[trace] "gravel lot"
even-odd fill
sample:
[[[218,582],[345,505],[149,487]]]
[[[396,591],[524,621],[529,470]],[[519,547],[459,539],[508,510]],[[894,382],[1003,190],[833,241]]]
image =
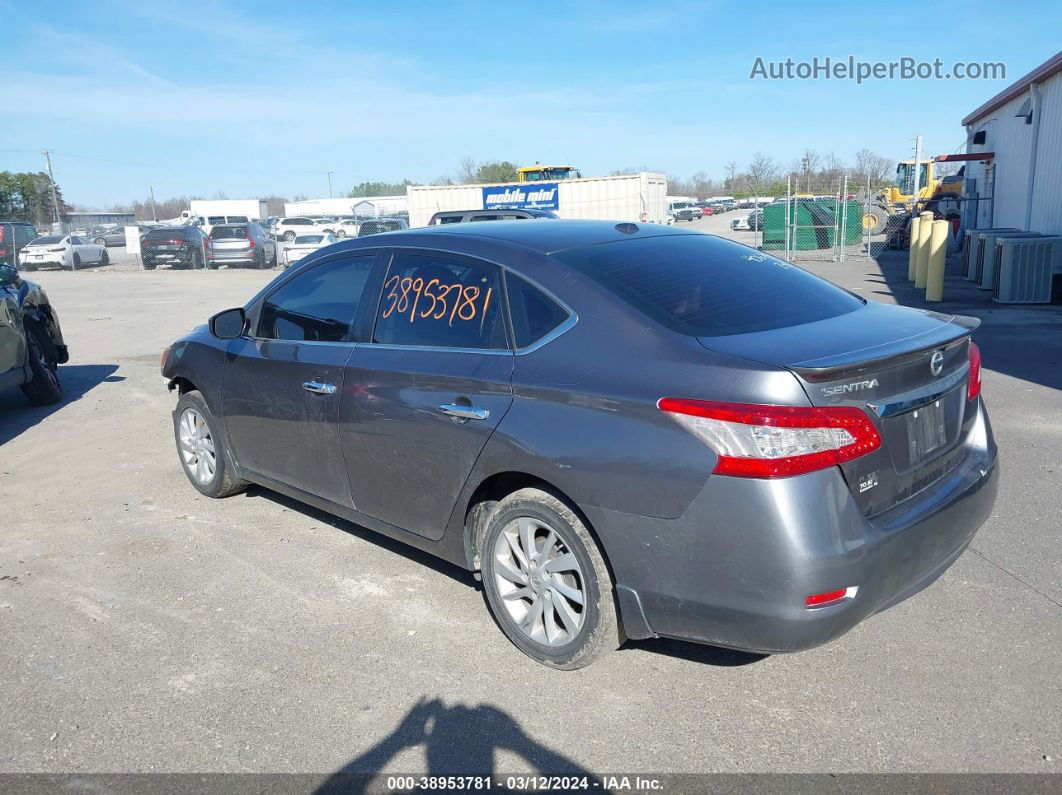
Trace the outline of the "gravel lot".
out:
[[[1001,451],[1003,476],[997,511],[956,565],[934,587],[861,625],[835,644],[802,654],[757,657],[665,640],[638,642],[581,672],[554,673],[519,654],[493,625],[472,576],[364,530],[257,488],[221,502],[204,499],[188,485],[175,457],[170,416],[173,403],[157,371],[160,350],[213,312],[242,302],[271,277],[269,272],[139,272],[112,248],[112,266],[79,273],[35,273],[58,308],[73,356],[61,372],[67,399],[57,407],[30,409],[17,390],[0,395],[0,750],[1,771],[254,771],[541,772],[862,771],[1061,771],[1062,716],[1062,586],[1058,518],[1062,513],[1062,307],[1004,308],[964,294],[939,308],[981,315],[985,392]],[[894,262],[811,266],[871,299],[917,303]],[[728,226],[733,213],[692,225],[710,231]]]

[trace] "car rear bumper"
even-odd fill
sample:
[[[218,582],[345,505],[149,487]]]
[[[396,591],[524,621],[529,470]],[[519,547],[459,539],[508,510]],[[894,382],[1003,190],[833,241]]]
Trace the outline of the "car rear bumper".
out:
[[[839,469],[835,468],[797,477],[768,480],[713,476],[679,520],[661,520],[590,509],[586,512],[601,536],[615,574],[623,621],[631,637],[662,635],[751,651],[772,653],[804,650],[835,639],[866,618],[909,597],[931,584],[959,557],[994,508],[999,475],[995,445],[983,407],[965,443],[968,453],[960,465],[927,489],[886,512],[868,519],[860,512]],[[826,607],[807,609],[806,596],[856,587],[853,597]]]
[[[254,262],[258,259],[258,255],[254,252],[230,253],[214,253],[210,255],[209,261],[214,264],[249,264]]]

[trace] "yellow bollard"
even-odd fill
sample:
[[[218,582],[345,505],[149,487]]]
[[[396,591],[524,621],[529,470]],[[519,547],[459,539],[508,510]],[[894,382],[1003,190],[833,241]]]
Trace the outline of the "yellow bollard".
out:
[[[949,222],[945,220],[936,220],[932,222],[929,249],[929,258],[927,271],[926,300],[936,302],[942,301],[946,253]]]
[[[909,281],[915,281],[918,252],[919,230],[921,220],[919,216],[914,216],[911,221],[909,241],[909,264],[908,277]]]
[[[915,284],[916,288],[925,289],[928,268],[929,246],[933,217],[931,212],[925,212],[921,214],[921,222],[919,228],[919,244],[918,257],[916,265]]]

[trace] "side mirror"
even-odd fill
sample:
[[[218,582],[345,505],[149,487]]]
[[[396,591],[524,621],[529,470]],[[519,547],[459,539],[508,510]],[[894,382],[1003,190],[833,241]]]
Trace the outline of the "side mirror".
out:
[[[233,339],[241,336],[246,332],[247,320],[245,310],[241,307],[222,311],[209,319],[209,327],[212,334],[221,339]]]
[[[0,264],[0,286],[7,286],[17,281],[20,277],[18,269],[12,265],[4,264]]]

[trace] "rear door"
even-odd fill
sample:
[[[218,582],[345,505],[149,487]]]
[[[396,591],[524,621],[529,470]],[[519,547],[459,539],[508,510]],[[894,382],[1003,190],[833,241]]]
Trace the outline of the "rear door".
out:
[[[351,506],[350,487],[338,442],[338,422],[343,393],[343,367],[354,349],[352,331],[375,257],[373,253],[332,258],[282,283],[263,299],[253,319],[253,335],[233,340],[229,345],[223,385],[223,409],[230,438],[239,463],[252,471],[339,504]]]
[[[398,250],[390,257],[372,329],[346,365],[341,441],[356,509],[363,513],[428,538],[440,538],[460,492],[486,442],[512,403],[511,379],[514,359],[506,337],[504,305],[497,266],[455,255]]]

